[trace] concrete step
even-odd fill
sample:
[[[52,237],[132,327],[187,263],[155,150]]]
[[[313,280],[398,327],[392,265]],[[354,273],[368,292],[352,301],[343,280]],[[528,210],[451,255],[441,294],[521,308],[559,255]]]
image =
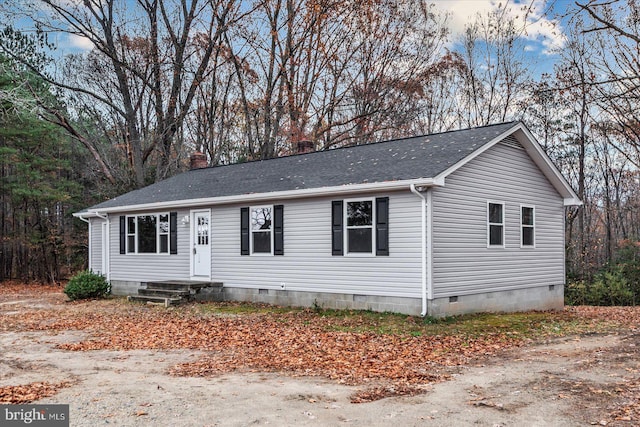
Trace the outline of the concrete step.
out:
[[[128,301],[145,302],[151,304],[156,304],[163,305],[166,307],[178,304],[184,300],[179,297],[170,298],[158,296],[133,295],[127,297]]]
[[[164,281],[160,282],[148,282],[145,284],[147,289],[155,289],[178,290],[182,290],[186,289],[197,290],[204,288],[213,287],[221,287],[224,285],[220,282],[205,282],[183,281]]]
[[[139,295],[150,296],[158,296],[166,298],[178,297],[189,296],[191,291],[188,289],[172,290],[174,289],[157,289],[141,288],[137,290]]]

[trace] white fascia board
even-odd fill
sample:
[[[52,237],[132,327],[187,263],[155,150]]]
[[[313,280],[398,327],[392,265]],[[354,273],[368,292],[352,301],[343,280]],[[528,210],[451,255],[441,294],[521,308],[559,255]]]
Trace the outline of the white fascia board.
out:
[[[576,198],[565,198],[564,201],[564,206],[579,206],[583,205],[583,203],[579,198],[575,197]]]
[[[519,123],[490,141],[475,151],[434,178],[434,181],[443,182],[446,177],[480,155],[488,150],[508,136],[513,134],[516,139],[522,144],[528,154],[550,182],[559,194],[563,197],[565,206],[578,205],[582,204],[578,196],[535,139],[528,129],[521,123]]]
[[[98,214],[94,212],[84,211],[85,212],[80,212],[72,213],[72,216],[80,219],[84,221],[88,218],[98,218],[99,216]]]
[[[82,217],[99,216],[113,212],[134,212],[150,210],[177,208],[190,208],[238,203],[244,203],[263,202],[273,200],[286,200],[307,197],[335,196],[380,191],[387,191],[408,190],[412,183],[417,187],[431,187],[444,185],[444,179],[421,178],[417,179],[382,182],[357,184],[350,184],[339,186],[294,190],[279,191],[266,193],[258,193],[206,198],[181,200],[104,208],[89,211],[82,213]]]

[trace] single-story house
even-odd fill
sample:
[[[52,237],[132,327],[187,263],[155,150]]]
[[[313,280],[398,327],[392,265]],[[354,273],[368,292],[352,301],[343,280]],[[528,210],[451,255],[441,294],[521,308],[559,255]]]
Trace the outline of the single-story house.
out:
[[[221,282],[224,299],[331,308],[352,308],[435,316],[484,311],[512,311],[563,308],[565,276],[564,207],[581,204],[579,198],[521,121],[223,166],[197,168],[104,202],[74,214],[89,223],[89,268],[108,277],[114,294],[134,294],[149,281]]]

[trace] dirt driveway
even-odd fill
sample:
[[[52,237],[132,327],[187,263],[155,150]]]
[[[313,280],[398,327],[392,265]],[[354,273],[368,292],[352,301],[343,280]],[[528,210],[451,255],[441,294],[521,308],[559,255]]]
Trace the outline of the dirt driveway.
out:
[[[208,378],[168,376],[169,369],[177,364],[198,360],[204,352],[189,349],[169,350],[117,350],[68,351],[57,348],[60,344],[77,342],[87,338],[87,332],[70,330],[61,332],[43,331],[5,330],[0,334],[0,387],[43,382],[64,384],[56,393],[35,403],[70,403],[71,426],[115,425],[120,426],[152,425],[157,426],[333,425],[464,426],[565,426],[592,425],[637,425],[633,408],[637,405],[640,337],[631,330],[615,335],[592,335],[557,339],[547,342],[508,350],[504,353],[453,369],[451,380],[427,386],[424,394],[388,398],[361,404],[351,403],[351,397],[358,387],[316,377],[294,377],[283,374],[254,372],[228,373]],[[51,309],[46,298],[21,296],[0,299],[0,315],[9,316],[25,308]]]

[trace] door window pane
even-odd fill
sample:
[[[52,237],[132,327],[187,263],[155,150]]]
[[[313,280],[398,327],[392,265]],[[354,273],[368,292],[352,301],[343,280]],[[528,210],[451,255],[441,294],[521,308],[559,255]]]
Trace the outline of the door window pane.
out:
[[[206,216],[197,216],[197,243],[200,245],[209,245],[209,218]]]

